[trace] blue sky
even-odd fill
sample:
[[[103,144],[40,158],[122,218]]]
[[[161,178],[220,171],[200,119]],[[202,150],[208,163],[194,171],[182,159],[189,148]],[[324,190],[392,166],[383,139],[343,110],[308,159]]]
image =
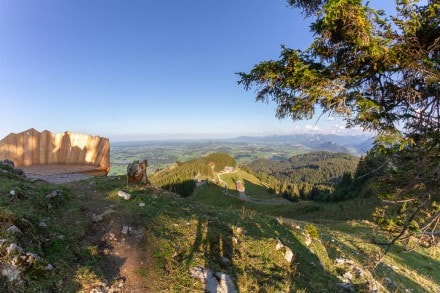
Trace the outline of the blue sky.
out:
[[[237,82],[238,78],[235,72],[248,71],[258,62],[278,58],[281,44],[300,49],[306,48],[312,39],[308,25],[299,11],[288,7],[285,0],[161,1],[133,0],[42,0],[36,1],[14,0],[1,0],[0,6],[0,138],[11,132],[20,132],[32,127],[41,131],[46,129],[54,132],[73,131],[108,137],[114,141],[121,140],[195,138],[218,138],[251,135],[282,134],[305,131],[340,131],[343,122],[325,118],[293,123],[289,119],[280,121],[274,117],[275,105],[255,102],[253,91],[246,92]]]

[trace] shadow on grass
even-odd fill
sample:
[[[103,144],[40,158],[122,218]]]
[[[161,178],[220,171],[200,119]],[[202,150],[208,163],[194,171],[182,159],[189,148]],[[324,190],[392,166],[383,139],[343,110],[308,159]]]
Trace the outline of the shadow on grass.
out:
[[[440,272],[440,261],[426,255],[421,254],[416,251],[405,251],[401,246],[396,246],[391,249],[388,256],[401,265],[409,268],[421,274],[431,278],[435,283],[440,284],[440,274],[434,272]]]
[[[379,259],[381,251],[379,247],[373,244],[367,243],[365,242],[369,240],[361,241],[355,241],[346,239],[343,241],[329,242],[327,248],[328,252],[338,257],[342,257],[358,261],[365,267],[373,268],[376,260]],[[400,292],[400,290],[409,289],[413,292],[425,292],[428,290],[422,287],[419,283],[387,265],[382,263],[371,271],[375,276],[376,281],[380,282],[385,287],[393,292]],[[412,263],[412,269],[417,270],[416,265],[422,265],[421,259],[418,264]],[[394,247],[387,257],[391,257],[392,254],[396,253]],[[408,260],[402,258],[403,262],[408,262]],[[341,251],[343,251],[344,255],[340,255]],[[431,276],[436,275],[433,271]],[[387,282],[386,278],[392,281]],[[347,242],[352,244],[350,245],[346,244]],[[361,254],[358,252],[364,252]]]

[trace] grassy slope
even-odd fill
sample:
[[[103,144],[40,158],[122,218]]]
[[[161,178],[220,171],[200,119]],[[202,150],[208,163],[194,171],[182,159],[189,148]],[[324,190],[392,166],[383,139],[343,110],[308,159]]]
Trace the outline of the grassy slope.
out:
[[[253,198],[258,199],[266,199],[279,198],[279,196],[275,196],[269,193],[268,192],[268,188],[260,181],[256,177],[245,172],[239,169],[237,173],[229,173],[221,175],[221,179],[225,181],[228,185],[228,189],[232,190],[236,190],[235,180],[241,180],[245,187],[245,191],[247,195]]]
[[[303,228],[308,223],[295,219],[297,206],[293,204],[279,206],[248,203],[222,193],[223,189],[213,185],[204,185],[189,199],[175,198],[153,188],[146,191],[133,187],[127,190],[134,196],[127,202],[117,196],[117,191],[125,186],[125,179],[118,177],[96,178],[64,187],[18,179],[0,177],[0,238],[7,238],[14,241],[28,251],[36,253],[55,267],[54,271],[44,272],[38,267],[31,267],[25,274],[26,283],[21,287],[12,287],[23,292],[57,291],[68,292],[90,289],[94,282],[107,276],[101,260],[105,258],[100,247],[85,245],[84,240],[91,233],[89,219],[94,203],[88,200],[90,194],[100,194],[98,200],[104,205],[111,205],[119,218],[125,219],[132,226],[147,231],[141,250],[152,255],[151,265],[137,269],[136,274],[147,280],[148,290],[156,292],[186,292],[203,291],[203,284],[190,278],[187,270],[196,265],[227,273],[232,277],[241,292],[278,292],[282,291],[317,292],[335,292],[339,275],[344,271],[333,262],[338,257],[348,257],[367,270],[366,266],[379,252],[377,247],[368,243],[375,227],[359,215],[356,220],[330,221],[325,218],[339,214],[338,218],[349,218],[354,214],[351,210],[362,205],[355,201],[344,203],[344,211],[338,206],[321,206],[325,213],[315,209],[316,204],[300,203],[303,215],[315,215],[314,224],[318,229],[319,241],[314,239],[310,247],[305,246],[305,236],[296,226]],[[434,272],[440,271],[439,254],[434,250],[403,252],[401,247],[395,247],[378,268],[368,270],[391,291],[395,289],[388,285],[385,278],[390,278],[399,285],[397,292],[404,292],[404,288],[412,288],[414,292],[435,291],[439,289],[440,279]],[[275,249],[277,237],[294,252],[294,259],[291,264],[286,262],[281,251]],[[24,234],[15,237],[6,233],[4,228],[12,223],[21,228]],[[61,189],[62,196],[48,200],[44,195],[55,189]],[[21,190],[22,198],[7,196],[11,189]],[[361,292],[367,289],[366,285],[355,280],[356,288]],[[9,262],[8,256],[0,252],[0,262]],[[38,224],[43,218],[49,227],[39,229]],[[9,287],[3,278],[0,289]],[[144,207],[139,206],[140,202],[146,203]]]

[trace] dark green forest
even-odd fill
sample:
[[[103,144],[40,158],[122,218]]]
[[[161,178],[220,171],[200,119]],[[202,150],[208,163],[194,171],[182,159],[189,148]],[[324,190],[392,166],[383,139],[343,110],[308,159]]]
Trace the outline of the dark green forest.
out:
[[[286,198],[293,201],[304,200],[318,200],[329,199],[333,191],[335,186],[341,182],[342,178],[351,177],[354,173],[358,164],[359,158],[353,156],[348,154],[324,152],[314,152],[306,154],[293,156],[287,160],[278,161],[265,159],[256,160],[246,166],[240,167],[247,172],[254,175],[269,186],[272,192],[281,194]],[[346,195],[344,199],[349,197]]]

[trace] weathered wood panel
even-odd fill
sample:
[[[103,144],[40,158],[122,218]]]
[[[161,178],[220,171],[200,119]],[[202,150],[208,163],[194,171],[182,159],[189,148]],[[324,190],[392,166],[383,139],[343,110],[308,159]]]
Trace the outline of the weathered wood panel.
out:
[[[58,164],[81,165],[90,165],[99,167],[108,171],[110,164],[110,146],[108,138],[87,135],[79,133],[66,132],[58,134],[54,134],[48,131],[39,132],[33,128],[17,134],[11,133],[0,141],[0,160],[7,159],[12,160],[16,166],[28,166],[42,164]]]

